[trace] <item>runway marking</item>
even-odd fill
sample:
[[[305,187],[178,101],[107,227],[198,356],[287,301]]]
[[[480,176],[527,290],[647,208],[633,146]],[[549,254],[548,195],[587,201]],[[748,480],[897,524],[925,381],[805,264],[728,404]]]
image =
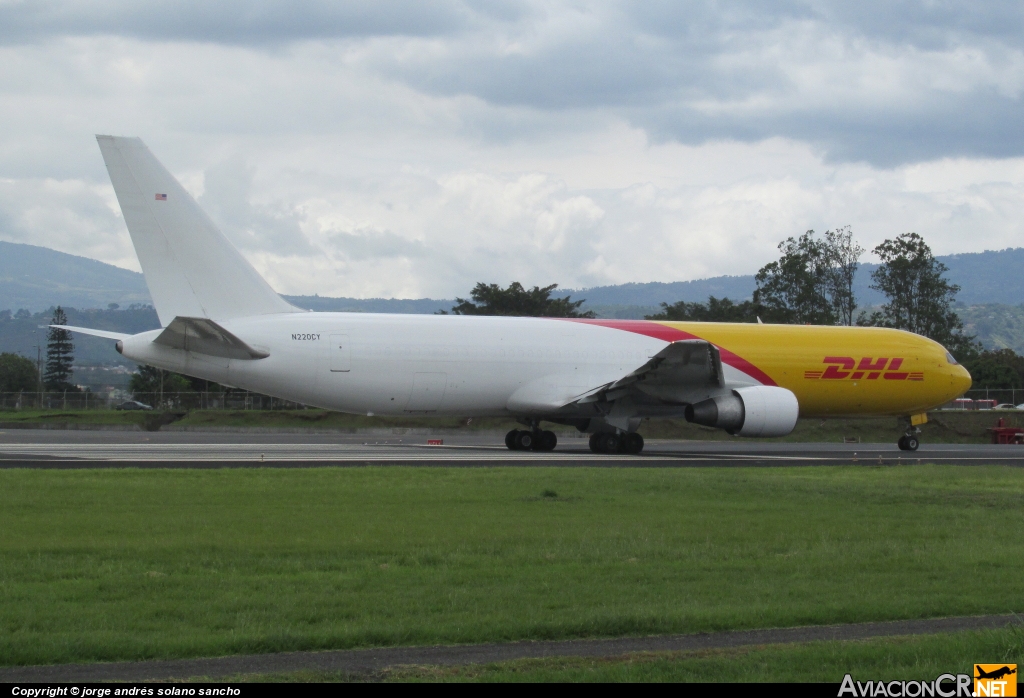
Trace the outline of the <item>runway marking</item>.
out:
[[[595,454],[577,442],[566,449],[549,452],[511,451],[501,446],[488,444],[473,445],[453,444],[440,446],[417,443],[264,443],[135,443],[0,443],[0,467],[62,467],[81,467],[86,464],[162,463],[169,467],[188,467],[189,463],[246,465],[308,463],[311,468],[318,464],[415,465],[448,463],[454,465],[476,464],[489,466],[512,465],[618,465],[630,467],[704,464],[708,466],[785,464],[800,465],[910,465],[924,463],[973,465],[986,463],[1024,466],[1024,450],[978,455],[976,450],[931,450],[915,453],[876,450],[836,451],[823,443],[820,453],[805,448],[787,452],[774,449],[770,452],[695,450],[670,450],[659,444],[642,454]]]
[[[813,455],[797,455],[710,453],[675,453],[655,452],[641,455],[625,454],[594,454],[588,450],[540,452],[508,450],[502,447],[478,446],[430,446],[418,444],[374,444],[352,445],[317,444],[192,444],[0,444],[0,456],[42,457],[110,461],[165,461],[171,459],[181,461],[277,462],[306,461],[345,462],[354,460],[423,461],[463,461],[468,460],[494,462],[525,460],[542,462],[577,461],[582,457],[597,462],[613,460],[641,463],[669,461],[724,460],[819,461],[830,459]]]

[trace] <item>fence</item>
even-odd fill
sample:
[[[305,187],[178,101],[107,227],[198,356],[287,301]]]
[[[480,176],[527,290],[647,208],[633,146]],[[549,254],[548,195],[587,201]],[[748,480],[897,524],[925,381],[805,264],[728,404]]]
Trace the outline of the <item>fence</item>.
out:
[[[127,402],[136,402],[155,409],[188,410],[199,409],[260,410],[304,409],[305,405],[260,394],[243,391],[215,392],[141,393],[129,394],[119,391],[112,393],[68,392],[34,392],[0,393],[0,410],[80,410],[143,409],[135,405],[126,405]]]
[[[967,391],[961,399],[947,404],[942,409],[989,409],[997,405],[1007,404],[1016,406],[1024,402],[1024,389],[973,389]]]

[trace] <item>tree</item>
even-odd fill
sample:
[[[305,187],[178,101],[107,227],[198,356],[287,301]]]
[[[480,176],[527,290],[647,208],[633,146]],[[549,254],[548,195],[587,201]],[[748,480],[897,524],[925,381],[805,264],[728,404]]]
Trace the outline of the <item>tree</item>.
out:
[[[456,297],[457,304],[452,307],[452,313],[458,315],[471,315],[590,318],[595,317],[592,311],[580,312],[579,308],[586,300],[572,301],[569,296],[562,298],[551,298],[551,293],[559,285],[553,284],[542,288],[535,285],[532,289],[526,289],[518,282],[512,282],[506,290],[495,284],[487,284],[479,282],[471,292],[472,301]]]
[[[662,312],[644,317],[649,320],[720,322],[743,322],[750,323],[757,322],[761,308],[751,301],[747,300],[737,303],[727,298],[717,298],[711,295],[706,303],[680,301],[674,304],[661,303]]]
[[[766,265],[759,270],[755,278],[757,285],[754,295],[754,303],[763,307],[764,318],[774,322],[831,325],[853,323],[853,312],[856,305],[852,287],[860,256],[864,250],[852,240],[852,233],[848,227],[827,232],[820,240],[812,229],[797,238],[791,237],[779,244],[778,248],[782,253],[780,259]]]
[[[887,303],[869,316],[862,312],[856,324],[897,328],[931,338],[955,353],[972,354],[978,351],[974,337],[964,334],[963,322],[952,308],[959,286],[949,283],[943,276],[949,269],[936,259],[923,238],[916,233],[905,233],[892,240],[885,240],[872,251],[883,261],[872,273],[872,288],[886,295]]]
[[[856,301],[853,291],[853,284],[859,264],[859,259],[865,250],[853,240],[850,225],[831,231],[825,231],[825,244],[829,256],[830,272],[828,276],[829,295],[834,308],[839,317],[840,324],[849,326],[854,324],[854,313],[856,309]]]
[[[132,375],[129,381],[129,389],[133,394],[146,393],[157,394],[161,393],[170,394],[185,392],[199,392],[194,387],[191,380],[185,376],[146,365],[140,365],[138,371]]]
[[[0,353],[0,393],[25,391],[32,392],[37,390],[38,372],[35,363],[28,359],[13,353]]]
[[[47,390],[56,391],[79,390],[71,383],[74,346],[72,342],[72,334],[67,330],[51,327],[47,331],[47,352],[44,382]],[[55,310],[52,319],[52,325],[64,325],[68,322],[64,312],[59,305]]]
[[[985,350],[966,357],[961,362],[972,376],[974,388],[1006,389],[1017,389],[1024,388],[1024,357],[1017,354],[1010,348],[995,350]]]

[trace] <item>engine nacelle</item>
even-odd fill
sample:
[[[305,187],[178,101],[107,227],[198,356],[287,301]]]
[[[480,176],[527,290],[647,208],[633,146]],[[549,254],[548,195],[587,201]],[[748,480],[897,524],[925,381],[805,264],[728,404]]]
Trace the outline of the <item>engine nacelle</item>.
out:
[[[731,394],[708,399],[686,407],[685,416],[687,421],[703,425],[725,429],[733,434],[750,437],[770,437],[787,435],[795,428],[799,412],[797,397],[789,390],[773,386],[754,386],[733,390]]]

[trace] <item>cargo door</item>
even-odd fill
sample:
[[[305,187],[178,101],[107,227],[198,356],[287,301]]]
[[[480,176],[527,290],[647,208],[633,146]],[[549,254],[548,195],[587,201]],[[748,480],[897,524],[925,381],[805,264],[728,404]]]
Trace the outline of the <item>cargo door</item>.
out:
[[[338,334],[333,334],[329,336],[331,340],[330,351],[330,359],[329,363],[331,372],[349,372],[351,367],[351,349],[348,335]]]
[[[439,407],[445,391],[447,373],[415,373],[414,382],[406,410],[410,412],[423,412],[436,411]]]

